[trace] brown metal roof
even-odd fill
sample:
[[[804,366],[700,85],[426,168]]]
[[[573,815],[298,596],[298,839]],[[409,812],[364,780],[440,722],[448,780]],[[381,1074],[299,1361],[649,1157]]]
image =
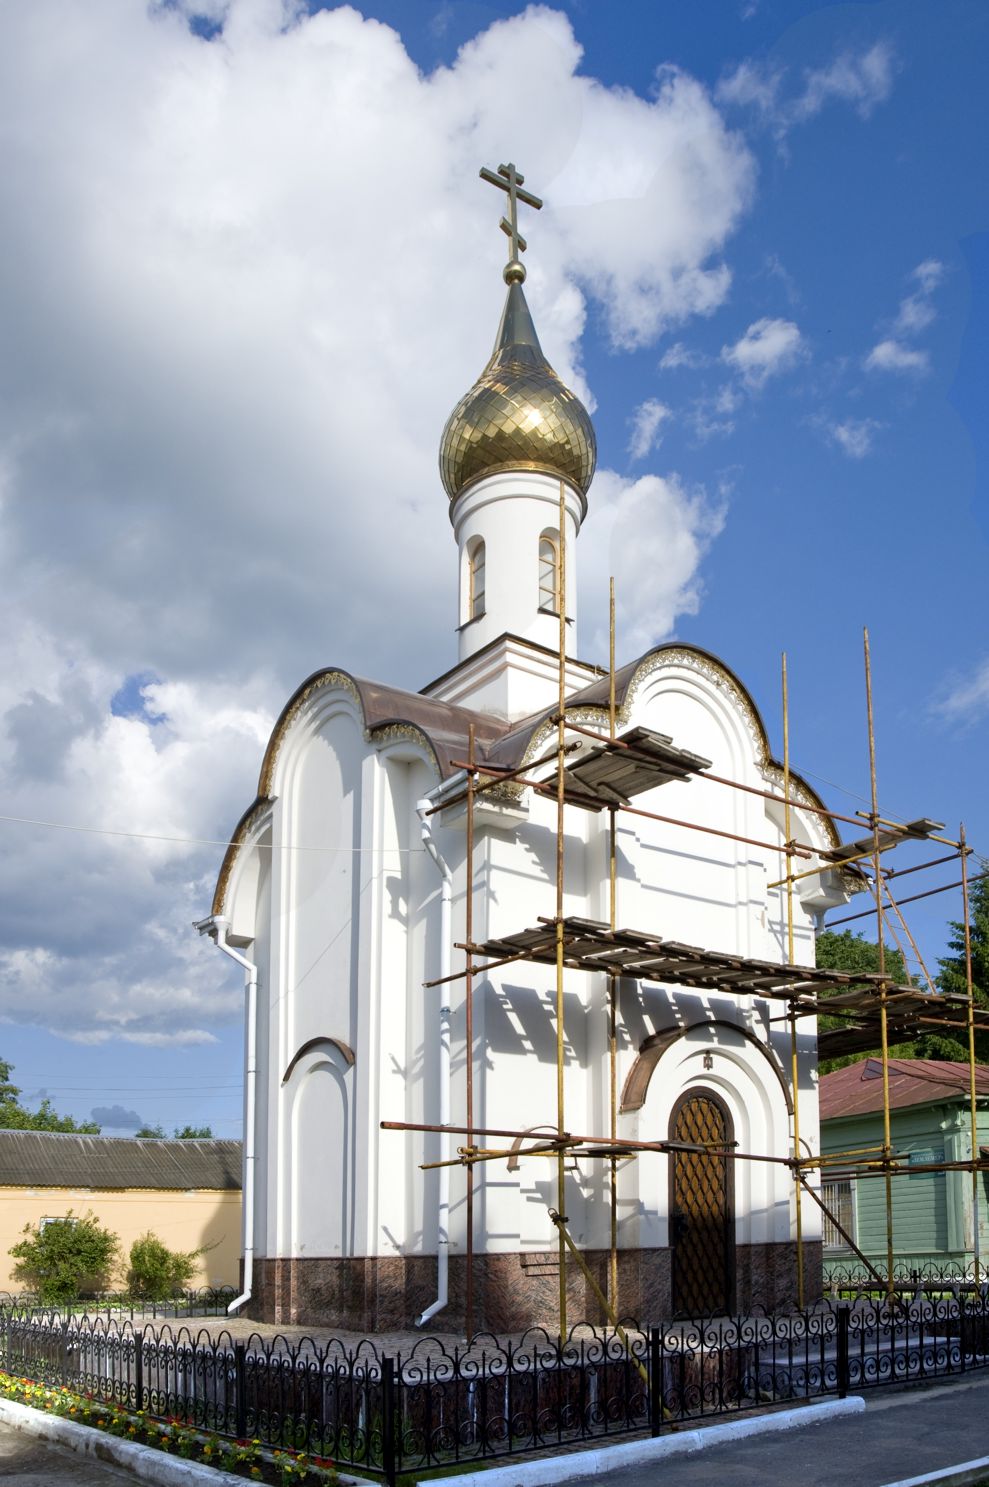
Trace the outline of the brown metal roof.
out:
[[[193,1140],[132,1138],[0,1129],[0,1186],[111,1189],[184,1190],[195,1189],[236,1191],[241,1188],[242,1146],[237,1140]]]
[[[899,1059],[889,1059],[890,1108],[895,1109],[934,1103],[954,1103],[969,1098],[969,1067],[967,1062]],[[824,1075],[820,1082],[820,1119],[825,1120],[880,1112],[883,1106],[882,1065],[879,1059],[869,1058]],[[989,1097],[989,1066],[976,1066],[976,1091],[978,1097]]]

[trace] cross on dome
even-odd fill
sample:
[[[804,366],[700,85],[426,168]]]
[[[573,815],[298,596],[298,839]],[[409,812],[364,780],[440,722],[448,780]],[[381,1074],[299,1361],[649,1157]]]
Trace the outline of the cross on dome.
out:
[[[519,255],[527,249],[526,239],[518,231],[517,204],[519,200],[539,211],[543,204],[541,199],[522,189],[525,177],[517,171],[514,163],[499,165],[497,173],[482,167],[479,173],[482,179],[507,193],[509,205],[509,216],[501,218],[500,227],[510,239],[509,260],[502,273],[507,284],[522,283],[526,277],[526,270]]]

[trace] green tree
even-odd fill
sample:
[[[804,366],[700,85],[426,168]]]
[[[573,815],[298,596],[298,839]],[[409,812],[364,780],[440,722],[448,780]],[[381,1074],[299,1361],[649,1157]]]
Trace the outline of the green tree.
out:
[[[15,1262],[13,1275],[37,1292],[43,1302],[55,1304],[63,1303],[107,1289],[119,1257],[119,1240],[117,1235],[105,1229],[91,1211],[77,1218],[70,1209],[64,1217],[41,1220],[36,1226],[26,1225],[22,1237],[9,1251]]]
[[[170,1250],[156,1235],[149,1231],[131,1245],[127,1285],[131,1295],[145,1300],[162,1301],[181,1292],[188,1284],[195,1272],[197,1260],[204,1251],[200,1249],[187,1253]]]
[[[135,1138],[158,1139],[165,1139],[166,1135],[163,1126],[159,1124],[155,1125],[145,1124],[138,1129],[135,1133]]]
[[[31,1110],[20,1104],[21,1089],[11,1081],[12,1067],[7,1061],[0,1060],[0,1128],[90,1134],[100,1134],[101,1126],[93,1122],[77,1122],[72,1116],[59,1115],[53,1108],[49,1099],[43,1100],[37,1110]]]
[[[174,1134],[177,1139],[213,1139],[213,1133],[211,1127],[207,1125],[199,1126],[186,1125],[180,1129],[176,1128]]]
[[[981,1007],[989,1007],[989,876],[979,876],[969,884],[969,916],[972,980],[974,1001]],[[938,987],[943,993],[967,995],[964,925],[963,921],[949,921],[951,932],[948,941],[948,948],[952,953],[939,959]],[[989,1060],[989,1033],[984,1032],[976,1035],[976,1054],[980,1061]]]
[[[879,945],[849,930],[838,932],[824,930],[817,936],[817,963],[819,967],[850,972],[879,973]],[[930,1032],[912,1041],[893,1045],[895,1057],[952,1060],[967,1060],[967,1046],[959,1040]],[[885,970],[891,981],[898,984],[907,984],[910,978],[900,949],[887,944],[885,948]],[[822,1061],[820,1067],[823,1074],[867,1058],[881,1056],[880,1047],[862,1052]],[[843,1018],[824,1016],[819,1021],[820,1032],[846,1025]]]

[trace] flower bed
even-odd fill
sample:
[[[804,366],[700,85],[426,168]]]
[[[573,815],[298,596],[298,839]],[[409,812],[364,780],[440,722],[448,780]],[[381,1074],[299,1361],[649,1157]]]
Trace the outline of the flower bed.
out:
[[[24,1405],[56,1415],[121,1438],[274,1487],[291,1487],[297,1483],[310,1487],[331,1487],[339,1481],[332,1462],[325,1458],[288,1450],[264,1449],[259,1440],[231,1440],[194,1430],[177,1419],[160,1420],[143,1411],[132,1411],[59,1386],[51,1386],[0,1372],[0,1395]]]

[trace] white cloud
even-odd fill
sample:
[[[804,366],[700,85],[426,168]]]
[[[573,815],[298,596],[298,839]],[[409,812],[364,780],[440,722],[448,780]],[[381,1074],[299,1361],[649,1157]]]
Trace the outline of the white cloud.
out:
[[[926,350],[908,347],[890,337],[879,342],[869,353],[864,362],[865,369],[909,373],[921,373],[927,371],[929,364],[929,357]]]
[[[879,342],[869,354],[864,364],[866,369],[913,373],[926,371],[930,362],[927,351],[902,345],[903,340],[917,336],[936,320],[936,311],[931,301],[934,292],[944,276],[944,265],[937,259],[926,259],[909,274],[909,281],[917,284],[918,288],[902,299],[891,328],[892,334]]]
[[[690,369],[697,369],[707,365],[708,359],[703,353],[687,348],[683,342],[676,342],[668,348],[661,358],[659,365],[661,370],[671,370],[683,367]]]
[[[915,268],[911,275],[918,283],[923,294],[928,295],[941,283],[945,273],[945,265],[937,259],[926,259]]]
[[[776,64],[746,59],[721,79],[716,90],[717,100],[724,105],[751,109],[762,124],[782,140],[792,128],[813,118],[832,101],[848,104],[864,119],[891,95],[895,67],[894,54],[888,42],[879,41],[860,53],[843,52],[823,67],[805,69],[800,90],[786,93],[787,70]]]
[[[608,640],[608,575],[622,574],[616,589],[616,628],[622,653],[633,657],[670,636],[679,615],[696,613],[702,596],[701,564],[708,549],[725,525],[726,506],[723,500],[713,501],[702,489],[688,490],[677,476],[662,478],[651,474],[629,481],[610,471],[601,471],[594,482],[594,501],[587,522],[587,542],[582,541],[582,597],[586,632],[592,639],[584,648],[588,655],[607,655]]]
[[[989,656],[978,664],[967,678],[958,678],[951,684],[942,699],[934,704],[932,710],[947,721],[962,725],[972,724],[989,713]]]
[[[793,105],[795,119],[801,120],[813,117],[832,99],[852,105],[862,118],[868,118],[877,106],[888,99],[892,90],[894,67],[892,50],[888,43],[880,41],[858,56],[847,51],[823,68],[806,70],[804,80],[804,90]]]
[[[769,377],[779,374],[793,367],[806,353],[803,339],[796,323],[784,319],[764,317],[750,325],[744,335],[733,345],[722,347],[721,359],[736,370],[751,389],[761,387]]]
[[[656,399],[647,399],[636,409],[631,419],[632,431],[628,446],[629,453],[633,461],[641,460],[660,445],[662,438],[662,427],[671,415],[671,410]]]
[[[0,398],[0,609],[6,663],[0,675],[0,797],[5,815],[189,839],[224,838],[253,794],[266,728],[293,686],[320,665],[338,663],[415,688],[448,664],[456,563],[435,457],[446,414],[484,365],[502,302],[500,201],[477,180],[478,165],[516,156],[546,207],[528,222],[531,305],[551,362],[586,397],[579,343],[592,296],[618,345],[641,345],[723,302],[731,279],[721,254],[753,197],[754,160],[696,79],[666,68],[647,98],[589,77],[567,17],[540,6],[488,27],[449,66],[423,76],[392,29],[346,8],[312,14],[291,0],[187,0],[148,7],[111,0],[43,0],[0,10],[0,157],[6,204],[0,307],[6,365],[18,368]],[[196,1043],[240,1013],[239,980],[189,928],[208,906],[219,848],[0,823],[0,1014],[88,1042]],[[661,482],[655,508],[676,560],[642,581],[650,633],[696,602],[696,572],[714,525],[702,500]],[[146,677],[143,710],[115,717],[110,700],[130,677]],[[214,42],[190,32],[193,14],[224,26]],[[608,507],[617,477],[600,477],[590,497]],[[613,525],[640,497],[614,497]]]
[[[923,294],[914,294],[906,297],[902,300],[893,326],[894,334],[904,336],[917,334],[927,328],[936,319],[936,312],[928,299]]]
[[[851,418],[828,426],[828,432],[831,438],[850,458],[861,459],[870,453],[875,435],[882,427],[880,422],[871,418],[856,419]]]

